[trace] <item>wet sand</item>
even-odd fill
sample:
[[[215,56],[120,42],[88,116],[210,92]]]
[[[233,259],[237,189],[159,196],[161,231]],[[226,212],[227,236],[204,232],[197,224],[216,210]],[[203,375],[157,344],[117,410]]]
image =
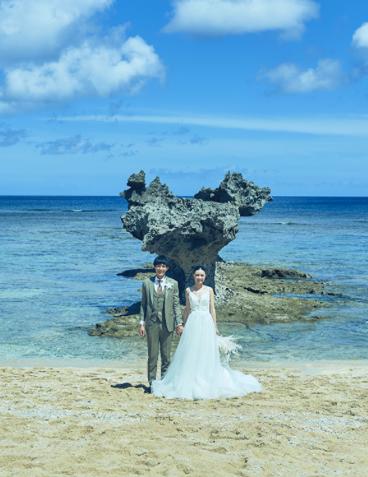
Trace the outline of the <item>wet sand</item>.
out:
[[[145,363],[64,361],[51,362],[19,361],[0,363],[1,386],[0,391],[0,476],[49,477],[60,476],[87,477],[147,475],[152,476],[226,476],[261,477],[288,476],[292,477],[367,476],[368,460],[368,361],[295,362],[269,363],[253,362],[235,367],[257,377],[263,385],[263,392],[229,400],[190,401],[161,399],[144,392]]]

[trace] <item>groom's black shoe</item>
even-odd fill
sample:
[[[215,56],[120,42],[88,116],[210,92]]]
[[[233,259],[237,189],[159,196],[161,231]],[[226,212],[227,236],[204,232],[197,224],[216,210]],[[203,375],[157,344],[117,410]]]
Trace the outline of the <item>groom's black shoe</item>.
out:
[[[145,391],[144,392],[146,393],[150,393],[151,395],[152,391],[151,385],[150,385],[145,387]]]

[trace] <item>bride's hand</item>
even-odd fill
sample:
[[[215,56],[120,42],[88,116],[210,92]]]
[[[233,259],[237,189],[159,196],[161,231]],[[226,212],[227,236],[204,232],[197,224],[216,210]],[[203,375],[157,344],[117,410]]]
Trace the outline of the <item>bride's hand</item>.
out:
[[[139,335],[142,337],[144,337],[146,333],[145,331],[145,327],[144,325],[140,325],[139,328]]]

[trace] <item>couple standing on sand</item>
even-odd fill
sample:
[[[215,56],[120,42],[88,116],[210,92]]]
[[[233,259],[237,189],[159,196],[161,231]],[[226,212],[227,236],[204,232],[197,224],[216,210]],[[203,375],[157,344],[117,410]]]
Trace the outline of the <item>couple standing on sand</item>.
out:
[[[140,336],[147,336],[148,352],[148,377],[151,393],[157,396],[169,398],[196,399],[212,399],[243,396],[251,392],[259,392],[263,388],[254,376],[244,374],[221,364],[216,319],[214,293],[211,287],[204,285],[206,274],[204,267],[198,266],[193,269],[194,286],[186,289],[186,303],[183,317],[180,309],[178,282],[166,276],[169,266],[169,260],[164,256],[157,256],[154,261],[155,276],[145,280],[142,286],[142,295],[139,332]],[[172,360],[170,360],[172,338],[174,331],[181,337]],[[159,350],[161,354],[161,380],[156,380],[157,365]]]

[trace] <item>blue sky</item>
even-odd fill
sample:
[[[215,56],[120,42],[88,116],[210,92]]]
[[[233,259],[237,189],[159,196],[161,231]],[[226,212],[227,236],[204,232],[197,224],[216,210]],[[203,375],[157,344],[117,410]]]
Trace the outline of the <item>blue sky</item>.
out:
[[[38,0],[0,0],[0,194],[65,195],[115,195],[124,188],[127,176],[143,167],[150,181],[158,174],[176,194],[192,194],[204,185],[216,186],[227,170],[241,171],[247,179],[271,188],[273,195],[367,195],[368,186],[368,11],[364,1],[320,0]]]

